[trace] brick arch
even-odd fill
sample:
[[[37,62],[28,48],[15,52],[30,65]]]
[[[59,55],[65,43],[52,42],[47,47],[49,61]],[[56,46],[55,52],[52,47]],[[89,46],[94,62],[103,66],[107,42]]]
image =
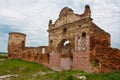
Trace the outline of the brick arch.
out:
[[[71,43],[69,43],[73,49],[74,48],[75,48],[73,39],[61,39],[58,44],[56,48],[57,52],[60,52],[61,48],[65,45],[64,44],[65,41],[69,41]]]
[[[60,54],[59,59],[59,63],[61,70],[68,70],[72,69],[73,57],[74,51],[75,53],[74,46],[72,43],[74,43],[74,40],[72,39],[61,39],[61,41],[59,41],[59,42],[56,49],[58,54],[59,56]],[[70,42],[65,45],[65,42],[68,41]]]

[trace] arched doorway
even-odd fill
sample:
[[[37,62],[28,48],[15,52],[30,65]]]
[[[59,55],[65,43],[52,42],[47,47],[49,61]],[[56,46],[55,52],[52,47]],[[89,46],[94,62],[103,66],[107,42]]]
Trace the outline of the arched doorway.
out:
[[[68,70],[72,69],[73,53],[74,53],[74,45],[72,45],[72,41],[71,41],[67,39],[64,39],[60,41],[57,47],[57,51],[61,56],[61,60],[60,58],[61,61],[60,62],[61,70]]]

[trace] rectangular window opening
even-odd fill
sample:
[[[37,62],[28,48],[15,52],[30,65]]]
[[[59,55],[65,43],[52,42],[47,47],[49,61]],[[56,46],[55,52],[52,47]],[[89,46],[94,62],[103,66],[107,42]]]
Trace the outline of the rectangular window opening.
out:
[[[46,53],[45,52],[45,48],[42,48],[42,54]]]

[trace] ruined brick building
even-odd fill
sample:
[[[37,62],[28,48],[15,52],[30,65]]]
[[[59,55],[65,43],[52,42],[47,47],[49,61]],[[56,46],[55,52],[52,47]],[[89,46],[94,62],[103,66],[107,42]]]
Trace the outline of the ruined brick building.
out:
[[[49,26],[48,30],[49,36],[49,44],[48,46],[32,47],[25,47],[25,41],[26,35],[22,33],[17,33],[15,32],[9,33],[9,39],[8,48],[9,58],[12,59],[21,59],[26,61],[30,61],[39,63],[49,67],[50,68],[57,71],[58,70],[72,70],[70,69],[77,70],[83,70],[88,72],[92,72],[98,69],[102,71],[103,69],[106,70],[120,70],[120,51],[119,49],[111,48],[110,39],[110,34],[106,32],[100,28],[94,23],[92,21],[91,15],[91,11],[89,5],[85,5],[85,10],[83,14],[75,14],[72,9],[71,9],[67,7],[63,8],[60,12],[59,18],[54,22],[56,23],[52,23],[52,20],[49,21]]]

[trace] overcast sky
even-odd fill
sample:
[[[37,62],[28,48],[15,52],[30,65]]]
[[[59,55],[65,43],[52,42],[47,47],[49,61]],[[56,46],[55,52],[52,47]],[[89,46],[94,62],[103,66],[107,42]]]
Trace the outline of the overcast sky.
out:
[[[24,33],[27,35],[26,39],[26,46],[35,46],[48,45],[48,34],[46,30],[48,29],[48,23],[51,18],[53,21],[54,22],[58,17],[60,10],[64,7],[69,7],[73,9],[75,14],[76,13],[79,14],[83,13],[85,5],[87,4],[90,5],[92,14],[93,22],[95,22],[98,26],[111,34],[111,43],[112,47],[119,48],[120,50],[120,0],[0,0],[0,52],[7,52],[8,38],[8,33],[11,32],[19,32]]]

